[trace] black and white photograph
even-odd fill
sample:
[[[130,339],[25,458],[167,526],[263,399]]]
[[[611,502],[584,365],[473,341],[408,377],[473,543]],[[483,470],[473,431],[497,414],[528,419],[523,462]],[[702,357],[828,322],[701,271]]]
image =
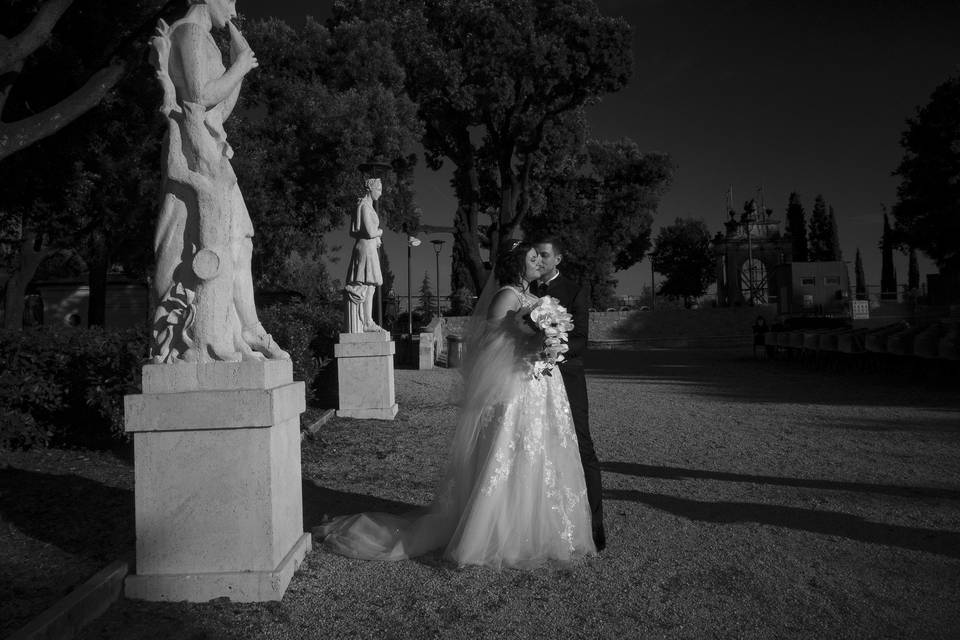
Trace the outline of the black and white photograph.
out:
[[[956,639],[960,627],[960,2],[939,0],[2,0],[0,24],[0,637],[15,640],[639,639]]]

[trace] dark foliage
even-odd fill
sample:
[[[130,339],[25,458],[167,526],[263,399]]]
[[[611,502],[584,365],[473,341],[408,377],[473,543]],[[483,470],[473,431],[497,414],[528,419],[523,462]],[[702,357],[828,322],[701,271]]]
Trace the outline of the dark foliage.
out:
[[[888,300],[897,300],[897,278],[893,258],[893,250],[895,242],[886,211],[883,215],[883,230],[880,245],[882,254],[881,277],[881,299]]]
[[[20,332],[2,331],[0,337],[0,446],[8,448],[27,448],[35,445],[105,447],[124,440],[123,395],[139,391],[140,367],[146,356],[146,330],[108,330],[97,328],[68,331],[58,331],[40,327]]]
[[[294,380],[304,380],[307,390],[307,403],[324,408],[331,407],[337,394],[336,389],[334,350],[342,325],[342,317],[340,305],[331,300],[308,300],[260,309],[259,316],[264,326],[281,346],[288,351],[293,362]]]
[[[787,229],[791,238],[792,246],[792,253],[793,261],[798,262],[804,262],[808,261],[808,245],[806,223],[806,214],[798,193],[792,192],[789,197],[787,211]]]
[[[902,180],[897,192],[898,199],[892,210],[895,221],[896,241],[901,248],[913,247],[928,255],[942,271],[960,274],[960,154],[960,77],[953,77],[935,89],[926,105],[918,109],[914,117],[907,120],[907,127],[900,139],[905,155],[894,173]]]

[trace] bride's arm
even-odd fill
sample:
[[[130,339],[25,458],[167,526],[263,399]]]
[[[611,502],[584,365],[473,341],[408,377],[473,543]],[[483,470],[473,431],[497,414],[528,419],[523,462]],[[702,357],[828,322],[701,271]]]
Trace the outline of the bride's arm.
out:
[[[487,316],[488,323],[495,325],[520,339],[527,339],[538,335],[536,328],[530,323],[525,310],[515,292],[508,290],[502,290],[497,293],[491,302]]]
[[[496,293],[490,305],[487,315],[487,320],[495,320],[503,318],[511,311],[515,312],[520,308],[520,304],[516,294],[506,288]]]

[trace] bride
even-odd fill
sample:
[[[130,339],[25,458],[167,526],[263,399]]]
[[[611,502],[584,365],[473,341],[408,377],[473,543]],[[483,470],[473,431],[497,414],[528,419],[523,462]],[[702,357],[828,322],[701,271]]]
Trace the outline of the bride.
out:
[[[559,369],[555,367],[550,375],[534,377],[527,362],[542,345],[542,337],[523,321],[525,313],[539,300],[528,291],[541,272],[541,259],[531,244],[521,241],[499,255],[494,275],[501,287],[495,292],[485,315],[480,315],[490,292],[484,292],[468,331],[465,394],[445,470],[431,506],[408,514],[364,513],[336,518],[315,530],[326,548],[346,556],[365,559],[399,560],[437,551],[459,565],[532,568],[549,561],[568,562],[596,552],[592,538],[589,507],[574,426]]]

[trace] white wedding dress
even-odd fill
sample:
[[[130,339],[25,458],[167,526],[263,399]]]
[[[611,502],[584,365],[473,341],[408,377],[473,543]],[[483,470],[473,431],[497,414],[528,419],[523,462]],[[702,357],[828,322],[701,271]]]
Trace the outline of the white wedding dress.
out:
[[[457,564],[530,568],[552,561],[567,562],[595,553],[585,483],[572,417],[559,370],[537,380],[530,376],[523,359],[538,348],[539,341],[520,332],[513,313],[503,319],[489,321],[469,360],[464,399],[446,467],[431,506],[405,515],[364,513],[336,518],[319,529],[324,547],[346,556],[367,559],[398,560],[436,551]],[[521,300],[522,311],[538,300],[509,286]]]

